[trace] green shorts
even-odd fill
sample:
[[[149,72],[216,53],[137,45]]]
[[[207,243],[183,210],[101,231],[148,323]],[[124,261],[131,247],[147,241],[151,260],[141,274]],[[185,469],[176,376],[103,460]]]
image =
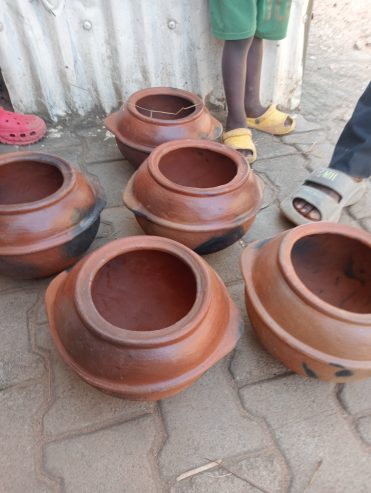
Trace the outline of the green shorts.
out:
[[[228,40],[236,40],[243,39],[254,36],[265,39],[278,40],[285,38],[287,31],[290,9],[292,0],[209,0],[209,7],[213,34],[219,39]]]

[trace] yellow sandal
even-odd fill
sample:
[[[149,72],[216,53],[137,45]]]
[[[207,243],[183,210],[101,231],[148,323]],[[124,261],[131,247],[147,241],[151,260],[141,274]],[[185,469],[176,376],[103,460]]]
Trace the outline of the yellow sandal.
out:
[[[251,151],[252,154],[245,157],[251,165],[255,161],[257,156],[256,152],[256,148],[252,139],[252,135],[250,130],[246,128],[238,128],[228,131],[224,132],[222,135],[222,143],[233,149],[238,150],[246,150]]]
[[[285,135],[292,132],[295,128],[295,120],[289,115],[277,109],[276,105],[271,104],[264,114],[259,117],[255,118],[246,118],[247,124],[250,128],[252,128],[274,135]],[[286,126],[285,122],[288,117],[291,121],[290,125]]]

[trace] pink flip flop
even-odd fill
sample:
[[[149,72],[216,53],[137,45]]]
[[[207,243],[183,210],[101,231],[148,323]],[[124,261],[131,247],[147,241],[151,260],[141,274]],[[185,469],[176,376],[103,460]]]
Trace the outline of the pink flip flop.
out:
[[[34,143],[42,139],[47,131],[46,123],[39,117],[34,115],[26,115],[7,111],[0,107],[0,143],[5,144],[22,145],[26,145]]]

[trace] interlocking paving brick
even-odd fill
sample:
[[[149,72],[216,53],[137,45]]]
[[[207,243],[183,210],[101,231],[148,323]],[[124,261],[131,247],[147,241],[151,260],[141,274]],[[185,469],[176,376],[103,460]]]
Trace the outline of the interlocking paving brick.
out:
[[[371,446],[371,415],[369,416],[362,417],[357,420],[356,427],[361,437],[367,444]]]
[[[37,343],[39,347],[49,351],[51,367],[53,396],[53,400],[44,416],[43,427],[45,435],[50,436],[60,435],[64,433],[86,429],[90,427],[101,427],[108,423],[128,420],[152,412],[154,408],[154,404],[150,402],[138,401],[131,401],[110,396],[92,387],[79,378],[61,359],[52,342],[46,325],[39,327],[37,331]]]
[[[0,432],[1,436],[0,443],[0,490],[5,493],[21,493],[25,492],[34,493],[48,493],[52,491],[47,483],[43,481],[37,471],[37,458],[39,454],[37,441],[33,429],[33,417],[43,402],[45,392],[42,385],[37,384],[19,388],[12,388],[0,392]]]
[[[267,159],[261,163],[257,163],[254,167],[259,172],[264,172],[275,185],[278,189],[278,198],[281,200],[296,189],[307,177],[309,173],[305,168],[306,160],[301,154],[293,154],[295,155],[284,156],[281,158]]]
[[[128,180],[133,173],[133,168],[125,161],[115,161],[113,162],[97,163],[88,165],[88,172],[96,176],[99,180],[105,192],[107,201],[107,207],[123,206],[122,194]]]
[[[171,493],[254,493],[261,491],[272,493],[280,493],[287,490],[287,471],[284,463],[278,455],[271,452],[266,452],[262,454],[241,459],[234,462],[228,461],[222,467],[218,467],[185,480],[175,483],[171,489]]]
[[[162,474],[168,478],[177,476],[191,469],[205,464],[210,460],[222,459],[227,457],[259,450],[267,446],[269,437],[260,425],[243,412],[235,390],[225,372],[223,361],[208,371],[199,381],[182,393],[161,402],[161,409],[168,437],[159,456],[159,463]]]
[[[285,144],[280,138],[266,133],[255,131],[253,129],[253,139],[256,146],[257,152],[257,161],[253,165],[253,169],[264,160],[280,156],[283,156],[291,154],[295,154],[298,152],[293,146]]]
[[[0,350],[0,389],[43,376],[44,368],[42,357],[32,353],[29,338],[27,322],[27,312],[35,303],[37,298],[35,293],[28,291],[19,291],[15,293],[2,294],[0,297],[0,311],[1,315],[0,332],[1,339]]]
[[[225,249],[215,253],[203,256],[210,266],[213,267],[223,280],[225,284],[226,283],[242,279],[242,277],[239,266],[239,261],[241,253],[243,248],[241,244],[237,242]]]
[[[102,430],[74,437],[64,439],[57,442],[48,444],[45,451],[45,468],[51,474],[62,479],[65,493],[87,492],[92,493],[112,492],[139,493],[158,493],[162,490],[150,457],[151,450],[156,437],[155,426],[152,418],[146,417]]]
[[[270,206],[260,211],[257,216],[250,230],[245,235],[243,239],[247,244],[253,241],[260,240],[272,237],[292,227],[292,223],[288,221],[277,206],[276,204],[271,204]]]
[[[236,382],[239,387],[262,380],[263,380],[287,373],[288,369],[281,364],[276,360],[261,346],[254,333],[246,311],[244,295],[244,283],[229,287],[230,294],[244,316],[244,322],[245,330],[235,349],[230,367],[233,376]]]
[[[365,454],[363,446],[348,424],[335,398],[333,385],[327,383],[295,376],[277,379],[247,386],[240,391],[245,408],[254,415],[263,417],[267,422],[283,454],[288,462],[291,473],[291,485],[290,492],[297,493],[308,492],[315,493],[331,491],[338,493],[367,492],[371,481],[371,454]]]
[[[301,114],[296,114],[295,117],[296,124],[295,129],[295,134],[321,130],[321,126],[316,122],[311,121],[307,119]]]
[[[371,379],[367,379],[362,381],[357,382],[353,382],[349,384],[345,384],[340,392],[339,397],[346,410],[351,414],[355,414],[369,412],[371,413]]]

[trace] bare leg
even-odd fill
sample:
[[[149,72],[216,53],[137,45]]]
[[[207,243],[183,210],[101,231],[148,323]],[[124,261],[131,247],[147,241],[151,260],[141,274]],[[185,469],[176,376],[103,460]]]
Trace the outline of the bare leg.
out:
[[[245,114],[249,117],[257,117],[261,115],[266,111],[265,107],[260,104],[260,90],[261,74],[263,51],[263,40],[259,38],[254,37],[249,51],[247,56],[246,71],[245,97],[244,100]]]
[[[253,37],[240,40],[226,40],[224,46],[222,60],[222,69],[223,81],[228,110],[226,126],[226,130],[230,130],[238,128],[246,128],[246,117],[244,109],[244,99],[246,79],[246,63],[248,52],[253,40]]]

